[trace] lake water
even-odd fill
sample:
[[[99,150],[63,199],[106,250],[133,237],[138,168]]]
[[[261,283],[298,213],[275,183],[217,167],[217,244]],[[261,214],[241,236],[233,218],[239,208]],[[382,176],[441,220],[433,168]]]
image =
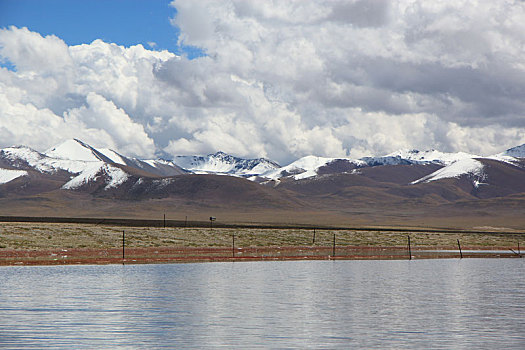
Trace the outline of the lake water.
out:
[[[448,259],[444,260],[381,261],[323,261],[267,262],[143,265],[0,267],[0,348],[203,348],[353,348],[514,349],[525,349],[525,259]]]

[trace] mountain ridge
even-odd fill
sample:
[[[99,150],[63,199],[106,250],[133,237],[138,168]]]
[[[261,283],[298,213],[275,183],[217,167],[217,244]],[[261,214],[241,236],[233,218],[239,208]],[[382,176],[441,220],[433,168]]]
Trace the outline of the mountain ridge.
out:
[[[519,164],[521,158],[525,158],[525,145],[516,146],[496,155],[485,157],[461,152],[451,153],[441,152],[433,149],[425,151],[413,150],[401,150],[382,156],[372,156],[355,159],[344,157],[335,158],[311,156],[306,156],[284,166],[266,158],[247,159],[233,156],[220,151],[204,156],[200,155],[190,156],[175,156],[172,161],[159,159],[147,160],[126,157],[118,152],[107,148],[96,148],[78,139],[70,139],[42,153],[25,146],[14,146],[0,150],[0,168],[7,170],[25,170],[30,169],[50,173],[58,171],[65,171],[82,177],[70,183],[65,188],[74,188],[73,183],[79,184],[97,176],[97,172],[103,172],[116,183],[114,174],[119,173],[119,168],[124,167],[155,176],[165,177],[186,174],[215,174],[242,177],[261,183],[270,181],[279,182],[284,178],[296,180],[300,180],[312,177],[337,173],[356,173],[365,167],[434,164],[443,166],[443,169],[437,169],[435,174],[429,174],[410,183],[412,184],[434,181],[446,178],[455,178],[463,175],[476,173],[482,178],[483,164],[474,159],[491,159],[515,164]],[[8,177],[6,174],[1,181],[5,182]],[[22,177],[24,173],[17,173]],[[123,179],[124,174],[118,176]]]
[[[525,201],[525,158],[513,157],[503,153],[487,157],[461,153],[446,153],[433,150],[425,151],[403,150],[380,157],[364,157],[360,159],[307,156],[284,166],[263,158],[245,159],[219,152],[206,156],[183,156],[178,163],[163,159],[147,160],[127,157],[114,150],[96,148],[77,140],[69,141],[42,153],[25,146],[9,147],[0,150],[0,211],[6,215],[46,215],[57,216],[57,211],[68,216],[84,215],[130,217],[141,215],[148,216],[159,210],[174,210],[200,214],[204,212],[219,213],[224,216],[272,222],[289,222],[295,220],[306,222],[320,220],[326,223],[332,218],[338,222],[348,222],[347,217],[369,223],[382,222],[386,223],[425,222],[424,218],[434,217],[461,223],[464,217],[475,218],[475,223],[493,224],[491,219],[509,217],[520,222]],[[508,152],[517,156],[522,153]]]
[[[219,152],[205,156],[178,156],[173,160],[144,160],[127,157],[112,149],[98,149],[77,139],[70,139],[42,153],[25,146],[8,147],[0,150],[0,186],[24,177],[27,181],[37,182],[40,175],[57,180],[50,182],[42,177],[42,183],[53,183],[52,189],[62,180],[61,190],[83,191],[101,196],[112,196],[116,198],[132,198],[120,188],[126,188],[135,193],[141,193],[139,198],[145,198],[144,191],[136,188],[154,189],[150,196],[160,196],[159,184],[170,184],[176,176],[217,175],[247,179],[259,186],[297,190],[300,186],[311,188],[313,192],[355,188],[354,184],[362,183],[362,190],[383,191],[384,187],[402,198],[425,192],[421,186],[435,182],[443,183],[448,179],[457,183],[461,190],[473,194],[497,196],[497,191],[487,191],[486,187],[500,188],[507,195],[511,189],[499,183],[501,174],[511,174],[513,178],[521,176],[524,160],[509,155],[525,155],[522,151],[525,146],[518,146],[497,155],[486,157],[461,152],[451,153],[436,151],[401,150],[381,157],[363,157],[359,159],[306,156],[284,166],[265,158],[246,159]],[[326,186],[321,179],[328,178],[342,184]],[[499,170],[496,178],[491,173],[501,168],[514,170]],[[209,181],[219,182],[217,178]],[[305,192],[301,190],[293,195]],[[297,186],[289,186],[297,182]]]

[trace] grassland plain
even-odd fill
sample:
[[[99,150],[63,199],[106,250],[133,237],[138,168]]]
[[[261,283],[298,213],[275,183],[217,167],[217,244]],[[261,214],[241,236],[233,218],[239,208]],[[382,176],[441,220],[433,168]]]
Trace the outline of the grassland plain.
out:
[[[510,250],[519,251],[518,242],[525,236],[521,233],[427,232],[406,230],[402,231],[356,229],[342,230],[322,230],[310,228],[235,228],[125,227],[113,225],[79,224],[69,223],[7,222],[0,224],[0,265],[33,264],[119,263],[123,261],[136,263],[240,260],[289,259],[357,259],[374,258],[378,259],[407,258],[407,242],[410,235],[412,254],[413,258],[458,257],[458,240],[465,252],[464,257],[481,255],[471,252],[493,250],[502,251],[495,256],[519,256]],[[125,238],[124,260],[122,256],[123,238]]]

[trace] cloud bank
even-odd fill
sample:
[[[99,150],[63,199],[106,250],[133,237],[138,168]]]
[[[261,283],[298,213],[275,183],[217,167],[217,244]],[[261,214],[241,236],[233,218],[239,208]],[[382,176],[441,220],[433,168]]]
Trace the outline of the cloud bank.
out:
[[[335,156],[359,156],[385,154],[401,148],[436,148],[446,151],[463,151],[487,155],[525,142],[525,3],[518,1],[462,1],[432,2],[372,0],[340,1],[207,1],[176,0],[171,4],[179,13],[170,22],[180,28],[179,44],[200,47],[207,55],[192,60],[164,51],[149,50],[141,46],[124,47],[98,40],[89,44],[69,46],[55,36],[44,37],[25,28],[0,28],[0,57],[16,66],[15,71],[0,67],[0,145],[25,144],[43,150],[66,138],[77,137],[96,146],[114,148],[126,154],[147,158],[163,153],[170,155],[208,153],[219,150],[245,157],[268,157],[284,164],[304,155]]]

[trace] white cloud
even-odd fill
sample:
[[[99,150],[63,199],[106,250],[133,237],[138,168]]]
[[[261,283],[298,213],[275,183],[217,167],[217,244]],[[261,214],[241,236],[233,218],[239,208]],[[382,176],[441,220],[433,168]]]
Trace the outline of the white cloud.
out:
[[[1,55],[10,61],[15,64],[16,68],[21,71],[38,73],[42,74],[59,73],[63,68],[71,66],[72,62],[68,53],[68,46],[60,39],[53,35],[43,37],[38,33],[29,31],[27,28],[17,28],[12,26],[8,29],[3,29],[0,39]]]
[[[219,150],[247,157],[265,156],[284,163],[309,154],[321,156],[360,156],[390,153],[400,148],[430,148],[488,154],[525,142],[525,63],[525,6],[524,2],[502,1],[495,2],[459,1],[434,2],[367,0],[337,1],[177,0],[172,3],[178,13],[171,23],[181,28],[180,44],[199,46],[208,56],[192,60],[164,51],[151,51],[139,45],[127,48],[97,40],[89,44],[68,47],[62,40],[53,36],[43,37],[24,28],[0,29],[0,55],[16,65],[16,73],[0,67],[0,134],[2,146],[20,142],[44,149],[71,135],[139,156],[151,156],[154,148],[173,154],[211,153]],[[63,128],[64,132],[55,132],[48,124]]]
[[[147,109],[143,102],[154,92],[150,89],[154,65],[176,56],[166,51],[148,51],[140,45],[126,48],[97,40],[90,44],[69,47],[61,40],[53,36],[43,37],[25,28],[12,28],[0,30],[0,55],[14,63],[17,69],[13,72],[4,68],[0,69],[0,125],[2,146],[25,144],[43,151],[66,138],[80,138],[99,147],[111,147],[133,156],[154,157],[155,148],[153,140],[145,133],[141,114],[147,116]],[[135,112],[133,121],[124,109]]]
[[[145,156],[153,156],[155,149],[153,140],[149,138],[145,131],[143,126],[137,123],[133,122],[123,109],[117,108],[114,103],[95,93],[88,93],[86,100],[87,106],[72,109],[65,113],[64,119],[66,124],[75,125],[82,125],[82,129],[94,130],[99,129],[103,130],[105,134],[109,135],[112,143],[108,145],[108,141],[104,142],[103,146],[117,149],[128,155],[134,156],[138,155]],[[96,144],[100,144],[103,142],[97,141]]]
[[[11,102],[7,95],[0,93],[0,139],[6,145],[13,145],[30,144],[36,148],[43,149],[62,137],[62,134],[67,126],[61,118],[48,109],[40,109],[29,103]]]

